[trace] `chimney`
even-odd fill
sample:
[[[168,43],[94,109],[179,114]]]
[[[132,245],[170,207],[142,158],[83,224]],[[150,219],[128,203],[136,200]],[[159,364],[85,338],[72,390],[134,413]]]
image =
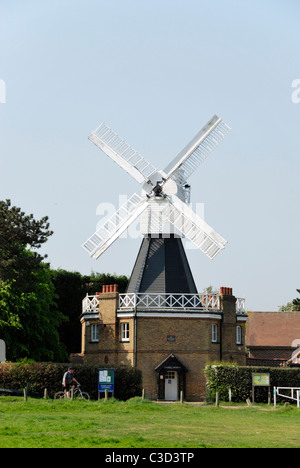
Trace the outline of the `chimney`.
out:
[[[220,295],[228,295],[232,296],[233,294],[233,290],[232,288],[224,287],[220,287]]]
[[[102,293],[118,292],[118,285],[116,284],[112,285],[103,285],[102,288]]]

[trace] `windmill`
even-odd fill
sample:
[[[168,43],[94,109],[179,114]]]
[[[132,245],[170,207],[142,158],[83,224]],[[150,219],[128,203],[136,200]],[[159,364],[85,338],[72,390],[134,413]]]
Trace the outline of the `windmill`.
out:
[[[189,285],[184,287],[190,292],[196,289],[193,282],[181,243],[181,238],[185,237],[191,241],[204,253],[212,259],[224,248],[227,242],[197,214],[189,206],[190,187],[187,182],[189,178],[200,165],[212,152],[226,136],[231,129],[216,114],[210,120],[191,141],[173,160],[164,170],[158,170],[103,122],[88,138],[116,163],[142,185],[141,195],[134,193],[82,246],[93,258],[97,259],[108,249],[137,218],[141,218],[141,231],[144,236],[144,240],[138,256],[132,277],[135,283],[134,290],[140,288],[146,264],[149,260],[149,254],[152,259],[159,257],[152,257],[159,247],[155,239],[160,239],[160,244],[165,250],[167,244],[177,242],[176,247],[168,248],[169,258],[182,256],[180,266],[173,265],[173,270],[185,269]],[[150,281],[153,289],[153,276]],[[161,266],[160,272],[165,267]],[[167,239],[178,239],[172,241]]]

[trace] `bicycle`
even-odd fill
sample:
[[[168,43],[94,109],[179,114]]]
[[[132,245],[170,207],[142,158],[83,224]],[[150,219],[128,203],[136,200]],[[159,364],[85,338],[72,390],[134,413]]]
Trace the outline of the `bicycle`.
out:
[[[58,392],[54,395],[54,399],[79,399],[90,400],[90,397],[88,393],[86,392],[82,392],[79,384],[77,387],[73,386],[71,390],[70,389],[71,396],[69,397],[67,397],[67,392],[65,391],[60,391]]]

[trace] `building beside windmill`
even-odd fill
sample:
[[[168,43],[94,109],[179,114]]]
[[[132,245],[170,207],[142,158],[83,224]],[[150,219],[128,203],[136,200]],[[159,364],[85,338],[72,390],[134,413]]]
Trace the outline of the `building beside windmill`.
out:
[[[119,294],[116,287],[104,286],[102,292],[94,296],[88,296],[83,300],[82,325],[82,347],[81,358],[84,363],[92,363],[104,367],[124,364],[134,366],[142,370],[144,390],[148,399],[179,400],[181,390],[187,401],[199,400],[206,397],[206,388],[203,370],[208,362],[224,360],[238,362],[241,366],[246,364],[245,345],[245,323],[247,318],[244,307],[244,301],[234,297],[230,288],[221,288],[218,294],[198,294],[181,240],[173,236],[168,239],[158,238],[145,238],[136,261],[126,293]]]
[[[220,294],[197,294],[131,293],[119,294],[109,286],[103,288],[103,292],[95,296],[87,296],[83,302],[83,312],[81,317],[82,329],[82,343],[81,362],[88,364],[97,364],[100,368],[121,365],[135,366],[142,371],[144,387],[147,399],[178,400],[182,390],[186,401],[198,401],[206,397],[206,386],[203,371],[207,363],[214,361],[234,361],[241,365],[246,365],[245,342],[245,323],[247,317],[244,308],[244,303],[233,296],[230,288],[221,288]]]
[[[215,115],[163,171],[159,171],[115,133],[103,123],[88,138],[142,186],[141,196],[135,194],[83,244],[83,248],[95,259],[99,258],[109,247],[137,218],[141,217],[141,231],[144,238],[125,294],[120,294],[114,289],[104,287],[103,291],[93,297],[86,297],[83,302],[82,325],[82,360],[87,363],[95,363],[102,367],[125,364],[135,366],[142,370],[144,388],[149,399],[177,400],[181,391],[187,400],[196,400],[205,397],[205,378],[203,372],[206,363],[217,360],[234,361],[245,365],[245,338],[244,327],[246,316],[241,301],[234,297],[230,288],[222,288],[218,294],[198,294],[182,243],[182,238],[187,238],[212,260],[225,246],[227,241],[194,212],[189,204],[190,187],[186,181],[227,135],[231,129]]]

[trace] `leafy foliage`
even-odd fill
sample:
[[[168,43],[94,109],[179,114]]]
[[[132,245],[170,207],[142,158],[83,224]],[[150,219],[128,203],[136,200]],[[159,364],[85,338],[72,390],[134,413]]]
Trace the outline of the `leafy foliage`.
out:
[[[8,359],[13,361],[28,357],[37,361],[42,360],[62,360],[66,359],[67,355],[65,347],[60,343],[58,331],[57,330],[60,324],[64,319],[63,315],[58,311],[54,301],[55,293],[54,286],[51,281],[50,271],[47,267],[31,274],[30,283],[31,283],[30,290],[24,292],[17,287],[16,281],[4,282],[0,283],[0,329],[1,337],[6,342]]]
[[[270,382],[271,388],[276,387],[295,387],[299,386],[300,376],[300,368],[286,368],[246,367],[240,367],[231,363],[220,363],[216,364],[207,365],[204,372],[207,380],[207,386],[208,396],[214,400],[216,392],[219,392],[220,399],[228,402],[229,388],[231,388],[232,394],[232,401],[239,402],[245,402],[248,398],[252,399],[252,373],[270,373]],[[255,402],[268,402],[268,391],[267,387],[255,387]]]
[[[280,312],[298,311],[300,311],[300,298],[296,298],[291,302],[289,302],[285,305],[280,306],[279,309]],[[300,294],[300,289],[297,289],[298,294]]]
[[[33,271],[42,268],[42,262],[45,258],[35,251],[28,254],[28,249],[39,249],[53,233],[49,228],[48,217],[44,217],[38,221],[35,220],[32,214],[27,215],[19,208],[11,205],[11,200],[0,201],[0,280],[7,281],[15,280],[18,286],[25,289],[28,284],[28,276]]]
[[[7,359],[12,360],[28,357],[37,360],[66,359],[66,349],[60,344],[57,329],[65,317],[58,311],[55,302],[55,289],[51,279],[49,266],[43,262],[44,257],[35,251],[41,247],[53,233],[49,229],[48,216],[36,221],[32,214],[26,215],[21,209],[11,205],[10,200],[0,201],[0,336],[7,344]]]
[[[294,308],[294,310],[300,310],[300,298],[297,298],[292,301]],[[298,294],[300,294],[300,289],[297,289]]]

